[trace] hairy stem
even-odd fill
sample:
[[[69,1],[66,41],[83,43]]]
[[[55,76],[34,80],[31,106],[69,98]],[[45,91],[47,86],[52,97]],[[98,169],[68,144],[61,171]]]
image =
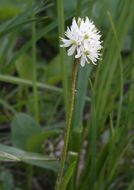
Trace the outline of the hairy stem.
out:
[[[59,190],[60,190],[60,187],[62,180],[65,164],[67,152],[69,141],[70,133],[71,129],[71,125],[72,119],[74,108],[75,99],[76,85],[77,77],[78,69],[79,61],[77,58],[76,61],[73,66],[72,77],[71,95],[70,105],[67,119],[67,127],[65,132],[64,143],[62,154],[61,161],[61,163],[57,179],[56,184],[56,188],[54,189]]]

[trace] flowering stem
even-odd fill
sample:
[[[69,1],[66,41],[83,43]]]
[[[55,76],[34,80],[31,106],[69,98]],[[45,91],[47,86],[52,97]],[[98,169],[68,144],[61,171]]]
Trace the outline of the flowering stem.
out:
[[[67,126],[64,139],[64,144],[62,152],[61,163],[57,179],[56,184],[56,188],[54,189],[59,190],[60,190],[60,188],[62,180],[64,169],[66,158],[67,152],[69,141],[70,134],[71,128],[72,118],[74,109],[75,97],[76,87],[77,75],[78,71],[79,59],[76,59],[76,61],[73,66],[72,76],[72,80],[71,95],[70,105],[67,119]]]

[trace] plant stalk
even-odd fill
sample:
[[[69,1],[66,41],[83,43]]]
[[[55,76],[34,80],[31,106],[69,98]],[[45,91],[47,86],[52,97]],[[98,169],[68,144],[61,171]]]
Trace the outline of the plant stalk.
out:
[[[64,143],[63,149],[62,152],[61,163],[57,179],[56,184],[56,188],[54,189],[59,190],[60,190],[60,185],[61,187],[62,180],[65,164],[67,152],[69,141],[70,134],[71,128],[72,119],[74,108],[75,101],[76,85],[78,70],[79,63],[79,59],[76,59],[76,61],[73,66],[72,77],[71,95],[70,105],[67,119],[67,127],[65,132]]]

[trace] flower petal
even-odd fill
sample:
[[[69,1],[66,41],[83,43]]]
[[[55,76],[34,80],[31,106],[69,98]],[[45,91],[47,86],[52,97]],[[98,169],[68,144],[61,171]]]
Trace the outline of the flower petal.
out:
[[[74,55],[73,54],[76,48],[76,45],[72,45],[68,50],[68,56]]]
[[[83,68],[85,65],[85,58],[82,56],[80,60],[80,64]]]
[[[71,40],[66,39],[62,38],[61,37],[61,41],[64,43],[59,46],[61,47],[68,47],[72,44]]]
[[[77,55],[76,53],[75,58],[80,58],[82,53],[81,54],[81,49],[79,48],[77,48]]]

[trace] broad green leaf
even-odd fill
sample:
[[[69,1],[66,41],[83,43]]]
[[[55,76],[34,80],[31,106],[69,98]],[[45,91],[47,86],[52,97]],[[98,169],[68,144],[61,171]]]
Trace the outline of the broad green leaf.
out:
[[[47,67],[45,73],[46,71],[46,77],[47,83],[52,84],[59,83],[57,82],[61,81],[62,75],[61,75],[60,60],[59,62],[60,58],[59,55],[57,56],[51,61]]]
[[[85,99],[87,92],[88,79],[90,74],[92,70],[92,65],[87,65],[83,68],[80,68],[77,85],[76,98],[75,108],[73,116],[72,127],[72,133],[71,146],[71,150],[76,151],[80,150],[79,149],[80,144],[81,140],[81,136],[83,128],[83,114],[85,103]],[[75,143],[73,139],[74,139],[75,137]]]
[[[30,137],[28,138],[27,143],[27,149],[31,151],[33,151],[40,152],[41,150],[41,146],[45,140],[51,137],[54,137],[60,134],[58,133],[61,133],[61,130],[51,129],[53,130],[45,130],[36,134],[34,134]]]
[[[17,113],[19,114],[16,114],[12,121],[11,126],[11,131],[12,141],[15,146],[20,148],[25,149],[26,147],[26,143],[29,137],[33,136],[32,135],[42,131],[40,127],[32,117],[26,114],[22,113]]]
[[[27,152],[25,151],[14,147],[8,146],[1,144],[0,145],[0,160],[5,162],[8,161],[8,162],[11,161],[16,162],[20,161],[30,164],[47,169],[54,170],[52,171],[57,171],[57,170],[59,166],[58,161],[55,159],[50,159],[50,158],[43,155],[31,152]]]
[[[60,60],[60,56],[59,54],[51,60],[45,70],[46,76],[45,75],[48,84],[55,84],[61,81],[62,77],[61,69]],[[65,58],[65,62],[67,75],[69,75],[71,71],[71,67],[72,59],[70,57],[66,56]]]

